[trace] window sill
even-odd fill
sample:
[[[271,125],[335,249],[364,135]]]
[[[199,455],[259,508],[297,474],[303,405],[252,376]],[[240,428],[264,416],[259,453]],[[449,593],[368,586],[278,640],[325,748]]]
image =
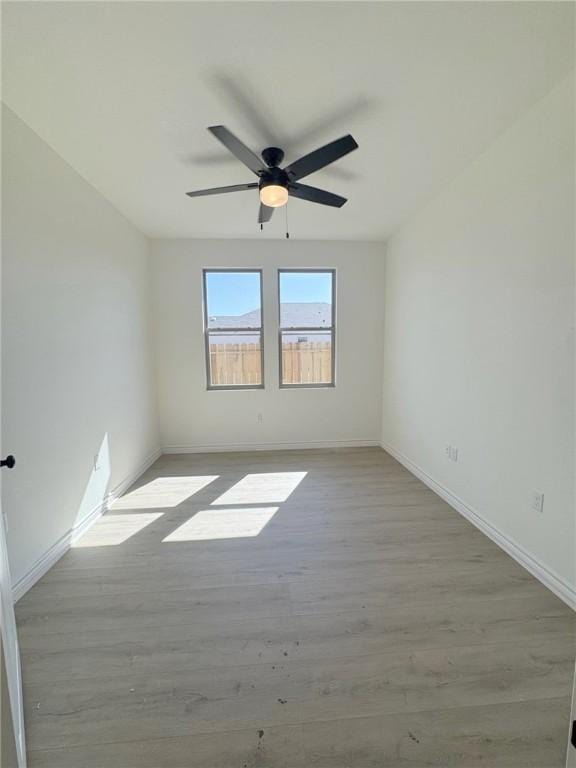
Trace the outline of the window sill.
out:
[[[305,390],[324,389],[335,389],[337,385],[333,384],[281,384],[278,389],[285,390],[300,390],[307,389]]]
[[[252,391],[263,390],[265,389],[264,385],[232,385],[228,386],[206,386],[206,392],[225,391]]]

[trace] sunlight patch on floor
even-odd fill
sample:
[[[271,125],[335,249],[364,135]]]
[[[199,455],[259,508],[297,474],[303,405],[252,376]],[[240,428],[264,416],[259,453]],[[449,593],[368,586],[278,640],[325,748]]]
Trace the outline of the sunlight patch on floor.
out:
[[[197,493],[220,476],[184,476],[182,477],[162,477],[151,481],[114,501],[110,506],[111,510],[126,509],[148,509],[169,508],[177,506]]]
[[[264,508],[211,509],[201,511],[191,518],[165,538],[163,542],[176,542],[227,539],[257,537],[277,511],[278,507]]]
[[[72,544],[73,548],[112,546],[122,544],[130,538],[163,515],[163,513],[144,513],[142,514],[106,514],[101,518],[79,539]]]
[[[248,474],[212,503],[212,505],[245,504],[277,503],[286,501],[307,474],[307,472],[282,472],[278,473],[270,473]]]

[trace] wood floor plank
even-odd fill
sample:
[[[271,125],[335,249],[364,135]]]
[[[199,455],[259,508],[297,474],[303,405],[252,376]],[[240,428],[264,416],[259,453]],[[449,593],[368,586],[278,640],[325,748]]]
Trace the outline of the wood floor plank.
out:
[[[375,656],[356,656],[330,660],[294,661],[288,655],[281,664],[184,670],[154,676],[135,674],[111,678],[55,682],[30,687],[26,718],[31,727],[30,746],[35,748],[96,743],[101,740],[118,741],[239,729],[301,723],[363,715],[386,714],[481,705],[551,697],[558,693],[568,697],[573,663],[572,648],[549,641],[543,646],[528,647],[492,645],[392,652]]]
[[[302,728],[302,750],[306,756],[306,768],[454,768],[558,768],[564,764],[566,732],[568,723],[566,698],[550,700],[529,701],[498,705],[418,712],[412,714],[342,720],[307,725]]]
[[[289,590],[297,613],[314,613],[357,608],[387,608],[407,600],[417,603],[429,604],[446,600],[482,599],[488,597],[514,599],[541,594],[544,588],[532,579],[505,575],[486,569],[479,569],[474,576],[464,577],[460,574],[438,573],[425,568],[420,574],[415,566],[412,579],[407,581],[402,579],[374,580],[357,579],[337,580],[323,579],[290,583]]]
[[[207,567],[194,561],[186,565],[181,561],[163,560],[153,569],[146,563],[81,569],[72,580],[67,569],[58,569],[40,584],[34,592],[34,599],[52,598],[56,593],[60,598],[142,592],[147,593],[172,589],[202,589],[226,586],[253,585],[296,582],[340,582],[344,580],[361,581],[370,589],[370,585],[387,585],[395,589],[407,584],[406,589],[418,589],[418,584],[429,583],[430,578],[438,584],[454,582],[484,581],[488,589],[490,578],[498,587],[502,580],[516,583],[533,581],[526,571],[509,558],[490,561],[490,567],[486,568],[486,562],[458,560],[448,562],[436,560],[409,562],[379,558],[370,560],[360,559],[348,561],[331,560],[326,562],[304,561],[285,568],[282,563],[254,564],[246,563],[243,567],[225,560]],[[182,577],[184,568],[189,579],[186,585]]]
[[[257,551],[251,547],[246,546],[235,551],[227,551],[225,556],[218,557],[213,549],[181,546],[148,552],[126,552],[120,547],[77,549],[69,551],[53,570],[55,578],[76,579],[75,574],[84,570],[107,569],[117,567],[162,568],[169,562],[194,573],[209,574],[250,569],[279,569],[310,568],[327,564],[340,565],[343,569],[360,562],[384,563],[391,562],[420,563],[434,561],[472,563],[484,563],[489,567],[494,563],[502,563],[508,556],[483,537],[476,537],[472,542],[464,532],[447,557],[446,543],[441,537],[435,541],[403,541],[399,547],[396,542],[380,545],[351,543],[349,536],[327,543],[311,543],[304,537],[292,537],[290,546],[261,548]],[[75,571],[69,577],[64,575],[64,571]],[[43,578],[39,585],[46,583]]]
[[[291,613],[288,585],[276,584],[272,585],[219,587],[204,589],[185,589],[144,593],[81,597],[60,597],[36,599],[34,595],[23,601],[18,611],[20,632],[23,636],[37,631],[58,633],[74,629],[80,623],[87,631],[105,628],[110,631],[124,626],[139,632],[153,626],[188,624],[204,620],[212,616],[228,616],[231,620],[235,617],[282,616]]]
[[[406,715],[394,715],[315,722],[309,725],[250,729],[223,733],[94,745],[88,751],[83,747],[37,751],[30,753],[30,768],[123,768],[134,765],[140,768],[312,768],[483,768],[555,768],[562,765],[564,756],[563,740],[568,726],[567,701],[562,698],[482,707],[471,707],[433,712],[423,711]]]
[[[25,683],[30,684],[137,673],[153,676],[166,672],[211,667],[284,663],[287,657],[293,660],[331,659],[352,656],[374,655],[392,650],[404,650],[408,641],[411,650],[473,645],[509,644],[516,646],[564,642],[567,652],[571,651],[574,622],[561,605],[550,601],[546,595],[535,598],[455,603],[413,608],[407,605],[391,613],[387,611],[350,611],[339,613],[256,619],[211,619],[192,624],[149,628],[143,633],[135,633],[132,627],[114,631],[81,629],[55,636],[51,633],[34,633],[23,636],[21,643]]]
[[[30,751],[29,768],[110,768],[125,768],[131,765],[146,768],[305,768],[301,745],[301,726],[290,726],[277,728],[240,730],[214,734],[199,734],[194,736],[176,737],[109,744],[103,743],[94,745],[88,750],[84,747],[36,751]]]
[[[31,765],[58,768],[200,767],[205,768],[370,768],[374,766],[424,766],[561,768],[574,655],[574,616],[559,600],[389,456],[377,449],[163,456],[91,531],[17,605]],[[224,529],[225,538],[168,542],[165,538],[200,515],[210,522],[219,510],[263,508],[278,509],[262,530]]]

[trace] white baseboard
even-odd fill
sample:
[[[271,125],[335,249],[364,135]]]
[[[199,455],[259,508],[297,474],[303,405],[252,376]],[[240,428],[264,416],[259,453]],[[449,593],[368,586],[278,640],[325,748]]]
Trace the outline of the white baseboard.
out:
[[[88,513],[84,519],[67,532],[58,540],[37,560],[29,571],[12,586],[13,599],[15,603],[68,551],[74,539],[78,538],[103,514],[108,504],[104,501]]]
[[[135,471],[125,478],[111,490],[107,494],[104,500],[93,509],[80,521],[71,528],[42,555],[25,575],[14,584],[12,588],[13,599],[16,603],[69,549],[72,544],[85,533],[108,508],[112,501],[122,495],[161,455],[161,451],[157,449],[144,460]]]
[[[380,447],[380,442],[376,440],[371,440],[351,439],[353,440],[289,442],[269,443],[207,444],[199,445],[168,445],[162,447],[162,454],[208,453],[217,452],[279,451],[286,450],[327,449],[361,447]]]
[[[409,458],[388,444],[380,442],[381,448],[402,464],[407,469],[439,496],[474,525],[543,584],[574,610],[576,610],[576,590],[562,578],[540,562],[509,537],[488,521],[478,512],[444,486],[435,480]]]

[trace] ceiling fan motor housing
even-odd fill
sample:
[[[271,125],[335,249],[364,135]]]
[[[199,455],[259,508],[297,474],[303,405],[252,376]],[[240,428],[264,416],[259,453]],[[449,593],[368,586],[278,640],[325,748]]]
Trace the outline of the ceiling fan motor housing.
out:
[[[260,177],[259,188],[261,189],[266,186],[273,185],[288,187],[289,182],[289,178],[285,171],[277,167],[271,167],[262,173]]]
[[[275,167],[279,166],[282,162],[284,158],[284,151],[277,147],[268,147],[263,150],[261,154],[267,166],[271,167]]]

